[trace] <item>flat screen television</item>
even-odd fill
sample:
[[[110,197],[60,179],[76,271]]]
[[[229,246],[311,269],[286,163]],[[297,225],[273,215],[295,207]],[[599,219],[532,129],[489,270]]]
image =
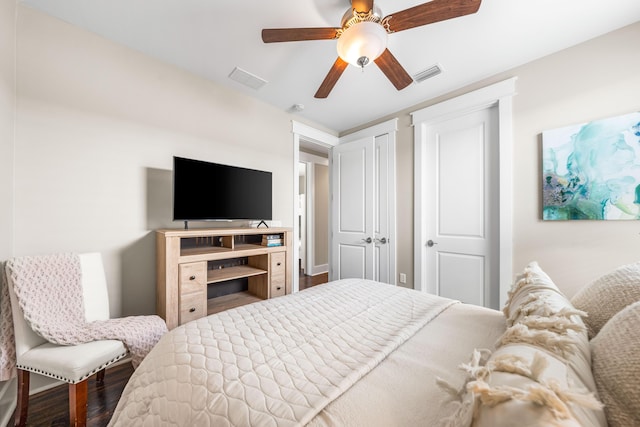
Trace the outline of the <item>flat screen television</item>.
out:
[[[173,219],[185,221],[234,220],[272,220],[272,173],[270,172],[220,164],[178,157],[174,156],[173,171]]]

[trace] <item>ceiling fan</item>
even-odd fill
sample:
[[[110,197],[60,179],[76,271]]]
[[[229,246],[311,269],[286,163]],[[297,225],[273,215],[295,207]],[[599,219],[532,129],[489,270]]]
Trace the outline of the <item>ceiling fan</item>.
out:
[[[349,63],[363,68],[372,61],[376,64],[398,90],[404,89],[413,82],[412,78],[386,47],[387,34],[475,13],[479,8],[481,0],[434,0],[382,17],[380,10],[372,0],[351,0],[352,8],[347,11],[342,19],[341,27],[309,28],[282,28],[262,30],[262,40],[266,43],[296,41],[337,39],[338,57],[316,93],[315,98],[326,98],[329,94]]]

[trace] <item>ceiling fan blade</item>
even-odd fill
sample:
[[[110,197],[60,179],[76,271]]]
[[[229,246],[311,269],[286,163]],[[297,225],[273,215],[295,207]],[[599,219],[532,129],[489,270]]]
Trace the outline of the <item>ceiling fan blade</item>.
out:
[[[386,50],[374,61],[376,64],[398,90],[401,90],[410,85],[413,81],[412,77],[407,72],[388,49],[384,49]]]
[[[352,8],[359,12],[365,13],[370,11],[373,7],[373,0],[352,0]]]
[[[338,57],[327,75],[314,96],[316,98],[326,98],[329,94],[346,68],[348,63],[344,61]]]
[[[389,15],[384,19],[388,19],[389,27],[390,32],[396,32],[462,16],[477,12],[481,4],[481,0],[435,0],[398,12]]]
[[[313,40],[328,40],[337,38],[337,32],[341,28],[285,28],[281,29],[262,29],[262,39],[264,43]]]

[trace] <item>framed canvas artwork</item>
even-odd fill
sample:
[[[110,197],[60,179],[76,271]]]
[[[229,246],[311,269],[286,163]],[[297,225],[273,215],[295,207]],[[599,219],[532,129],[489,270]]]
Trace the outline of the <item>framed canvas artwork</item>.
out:
[[[542,199],[544,220],[640,220],[640,111],[628,114],[542,132]]]

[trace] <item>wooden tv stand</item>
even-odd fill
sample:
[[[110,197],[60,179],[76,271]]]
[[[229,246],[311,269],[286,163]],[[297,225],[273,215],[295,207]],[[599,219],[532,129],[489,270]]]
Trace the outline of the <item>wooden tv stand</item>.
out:
[[[292,262],[290,258],[292,243],[292,230],[288,228],[241,228],[225,229],[157,230],[157,312],[166,322],[169,329],[201,317],[238,306],[291,293],[292,279]],[[263,246],[263,237],[277,235],[282,237],[282,246]]]

